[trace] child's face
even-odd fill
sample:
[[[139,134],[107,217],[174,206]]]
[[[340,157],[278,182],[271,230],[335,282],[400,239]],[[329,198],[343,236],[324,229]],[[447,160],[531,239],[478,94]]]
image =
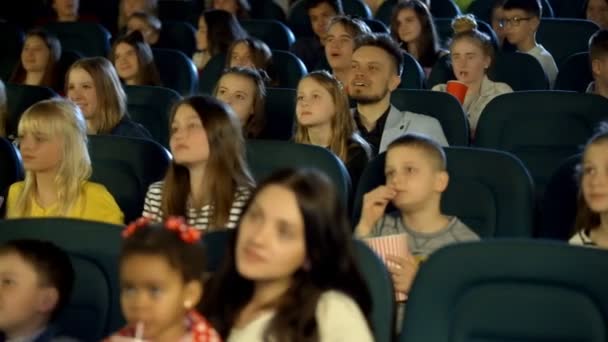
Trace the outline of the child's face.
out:
[[[278,185],[269,185],[257,194],[248,210],[244,214],[238,232],[235,255],[237,270],[241,276],[255,282],[266,282],[289,283],[293,274],[304,265],[306,254],[304,221],[295,196],[291,190]]]
[[[422,27],[420,22],[414,10],[410,9],[403,9],[398,13],[397,17],[397,21],[398,35],[401,41],[406,43],[410,43],[416,41],[420,36],[422,31]]]
[[[454,42],[451,47],[451,57],[454,74],[458,80],[466,84],[470,84],[479,82],[483,79],[490,64],[491,58],[485,54],[481,47],[475,42],[468,38],[461,38]]]
[[[226,74],[220,78],[216,95],[216,98],[228,104],[239,118],[242,124],[245,124],[254,111],[254,104],[256,89],[256,85],[249,78],[234,74]]]
[[[517,46],[525,42],[529,39],[534,37],[540,22],[538,18],[527,13],[523,10],[519,9],[505,9],[503,18],[504,24],[504,30],[506,37],[510,43]]]
[[[332,17],[336,15],[336,13],[332,7],[327,3],[323,2],[317,6],[309,9],[308,13],[313,31],[318,38],[322,40],[325,37],[329,22]]]
[[[142,35],[146,43],[150,44],[154,44],[158,39],[158,33],[145,21],[139,18],[134,17],[129,19],[127,23],[127,33],[130,33],[134,31],[139,31]]]
[[[601,83],[608,86],[608,54],[606,54],[592,61],[592,65],[593,75],[596,82]]]
[[[116,68],[118,74],[120,78],[127,82],[134,81],[138,73],[139,65],[137,54],[134,47],[129,44],[125,43],[120,43],[115,47],[114,56],[115,54],[114,64]]]
[[[236,15],[238,10],[238,4],[236,0],[213,0],[213,8],[226,11],[234,15]]]
[[[585,201],[590,209],[594,212],[601,214],[608,212],[608,141],[604,140],[599,142],[589,145],[584,154],[583,161],[582,190]]]
[[[171,124],[170,148],[174,158],[175,163],[188,167],[205,163],[209,157],[209,144],[206,131],[198,113],[189,105],[183,104],[178,107],[175,115]]]
[[[123,3],[123,12],[125,16],[126,17],[130,17],[133,13],[138,12],[146,12],[148,11],[147,4],[147,0],[123,0],[122,5]]]
[[[120,273],[121,285],[121,305],[124,316],[129,325],[143,324],[144,337],[146,340],[163,341],[173,340],[177,341],[185,332],[184,318],[187,311],[196,305],[200,299],[201,289],[201,284],[197,282],[185,283],[179,271],[174,270],[163,255],[134,254],[121,261]]]
[[[47,45],[40,37],[36,36],[29,36],[25,41],[21,54],[21,59],[24,69],[28,72],[43,72],[47,66],[50,58],[50,51]]]
[[[63,159],[64,143],[60,137],[55,135],[51,135],[46,132],[42,132],[26,131],[19,135],[19,147],[25,171],[38,172],[56,172],[59,168]]]
[[[256,68],[256,67],[252,59],[250,47],[245,42],[241,42],[236,44],[232,50],[232,53],[230,57],[230,67],[243,67]]]
[[[608,3],[604,0],[589,0],[587,5],[586,14],[586,18],[594,22],[600,26],[600,28],[608,28]]]
[[[297,90],[296,113],[298,124],[307,127],[312,127],[326,125],[330,125],[333,118],[336,114],[336,110],[334,101],[329,91],[314,79],[310,77],[306,77],[300,81]]]
[[[97,110],[98,102],[95,83],[91,75],[85,70],[81,68],[74,68],[69,71],[67,97],[73,102],[78,105],[87,120],[93,119]]]
[[[326,57],[331,68],[335,70],[336,69],[348,70],[351,64],[354,47],[354,37],[346,30],[342,24],[336,23],[329,28],[325,40],[325,51]]]
[[[53,301],[53,289],[42,286],[34,267],[23,259],[18,253],[11,252],[0,255],[0,330],[6,333],[10,337],[14,337],[30,335],[40,328],[39,326],[32,327],[32,323],[45,317],[54,307],[56,303],[56,297]]]
[[[203,15],[199,18],[198,25],[198,31],[197,29],[196,35],[197,49],[203,51],[201,50],[205,50],[208,48],[207,27],[206,21]]]
[[[398,146],[389,149],[386,155],[385,167],[386,185],[395,190],[397,194],[393,200],[393,204],[399,209],[404,211],[417,210],[424,208],[432,201],[436,199],[439,200],[439,194],[444,191],[447,184],[447,173],[440,171],[430,157],[428,157],[423,149],[409,146]]]

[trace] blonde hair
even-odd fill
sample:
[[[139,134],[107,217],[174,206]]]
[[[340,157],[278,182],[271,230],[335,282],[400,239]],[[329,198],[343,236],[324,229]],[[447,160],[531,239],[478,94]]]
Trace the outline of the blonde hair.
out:
[[[65,91],[67,95],[69,84],[69,76],[72,70],[80,68],[88,73],[93,80],[97,99],[97,110],[94,114],[97,128],[97,134],[109,134],[119,123],[125,114],[126,110],[126,95],[122,86],[118,75],[114,67],[110,61],[102,57],[92,57],[78,60],[72,65],[66,74],[66,87]]]
[[[55,214],[59,216],[65,216],[75,203],[81,194],[83,185],[90,177],[92,171],[90,158],[87,148],[86,122],[78,106],[67,100],[61,99],[51,99],[38,102],[27,109],[19,120],[18,131],[19,137],[29,132],[48,134],[50,136],[62,138],[63,148],[62,159],[54,179],[55,184],[59,190],[57,197],[59,205]],[[17,215],[21,217],[30,215],[31,203],[36,193],[36,180],[34,172],[26,170],[23,192],[19,194],[16,204]]]
[[[361,138],[357,132],[355,122],[349,108],[349,101],[345,91],[341,83],[333,76],[323,69],[322,71],[315,71],[310,73],[301,79],[300,82],[305,79],[310,78],[327,90],[332,98],[335,108],[335,114],[331,120],[331,135],[329,143],[329,149],[345,163],[348,159],[349,142],[355,142],[363,147],[369,155],[370,151],[369,145]],[[308,132],[308,128],[302,125],[301,126],[298,121],[295,136],[295,142],[300,143],[311,144],[310,138]]]
[[[5,86],[1,79],[0,80],[0,137],[6,137],[7,133],[6,130],[6,126],[8,118],[7,99]]]
[[[452,28],[454,32],[454,35],[449,45],[451,49],[456,41],[463,39],[468,39],[478,45],[485,55],[489,56],[492,61],[494,61],[495,51],[490,37],[486,34],[478,30],[478,25],[474,15],[470,14],[460,15],[454,18],[452,22]]]

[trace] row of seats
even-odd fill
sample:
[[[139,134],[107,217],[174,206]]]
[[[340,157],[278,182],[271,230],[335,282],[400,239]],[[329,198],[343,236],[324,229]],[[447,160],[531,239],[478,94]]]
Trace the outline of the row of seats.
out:
[[[490,149],[462,147],[448,147],[446,151],[451,181],[442,200],[442,210],[448,214],[458,216],[481,237],[528,237],[535,236],[550,237],[563,240],[569,237],[576,210],[577,185],[574,181],[573,162],[568,163],[565,169],[560,170],[561,160],[547,160],[547,173],[558,175],[549,180],[547,192],[552,196],[535,197],[535,180],[521,160],[513,154]],[[92,180],[106,186],[124,212],[126,221],[130,221],[141,215],[145,194],[150,184],[163,178],[171,159],[169,152],[161,146],[151,141],[113,136],[90,136],[89,148],[93,166]],[[360,216],[363,194],[384,183],[384,153],[373,159],[364,171],[358,184],[351,184],[349,175],[343,163],[328,150],[316,146],[277,141],[259,140],[250,140],[246,143],[248,164],[254,176],[258,181],[278,169],[288,167],[311,167],[320,169],[331,178],[341,195],[343,203],[352,208],[352,221],[357,222]],[[0,160],[3,166],[0,175],[0,193],[6,194],[9,185],[23,177],[23,169],[17,152],[7,140],[1,139]],[[539,209],[543,208],[540,223],[536,216],[537,200]],[[556,217],[553,208],[563,208]]]
[[[608,306],[608,279],[604,276],[608,269],[608,252],[597,249],[574,247],[548,241],[504,239],[451,245],[438,251],[422,264],[413,284],[407,303],[407,310],[398,340],[402,342],[466,340],[506,340],[521,341],[530,339],[548,341],[564,340],[605,341],[607,336]],[[76,275],[74,291],[67,308],[57,321],[65,329],[65,333],[85,341],[97,341],[122,325],[124,321],[120,311],[120,295],[117,263],[121,241],[121,227],[107,224],[66,219],[21,219],[0,221],[0,242],[21,238],[33,238],[51,241],[63,248],[70,254]],[[371,322],[376,342],[394,341],[394,319],[396,310],[391,279],[384,265],[371,249],[359,240],[353,240],[353,246],[360,269],[372,296]],[[202,243],[206,246],[209,271],[216,271],[223,258],[233,231],[215,231],[204,234]]]

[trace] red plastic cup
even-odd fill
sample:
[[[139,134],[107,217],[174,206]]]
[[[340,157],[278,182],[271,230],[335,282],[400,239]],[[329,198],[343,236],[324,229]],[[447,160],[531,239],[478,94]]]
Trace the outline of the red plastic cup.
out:
[[[447,82],[446,91],[456,97],[461,104],[463,104],[465,99],[468,88],[468,86],[462,82],[456,80],[452,80]]]

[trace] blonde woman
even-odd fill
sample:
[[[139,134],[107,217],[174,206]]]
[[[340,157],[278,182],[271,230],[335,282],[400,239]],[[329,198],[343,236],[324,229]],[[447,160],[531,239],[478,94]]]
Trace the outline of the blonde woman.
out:
[[[81,112],[77,106],[68,101],[60,99],[52,99],[36,103],[25,111],[18,125],[19,147],[26,173],[25,180],[12,184],[9,190],[7,202],[7,218],[44,217],[66,217],[105,222],[122,225],[124,216],[111,194],[102,185],[88,181],[91,174],[91,163],[87,148],[86,124]]]
[[[88,134],[103,134],[116,135],[139,138],[151,138],[150,133],[142,126],[131,120],[126,113],[126,96],[117,73],[110,61],[102,57],[93,57],[77,60],[70,68],[67,73],[66,90],[67,97],[79,106],[86,120]]]
[[[371,150],[369,145],[359,134],[349,108],[348,98],[341,83],[333,76],[325,71],[315,71],[302,78],[298,84],[296,108],[297,124],[295,142],[300,143],[318,145],[329,149],[344,162],[351,177],[353,187],[355,187],[361,174],[371,157]]]

